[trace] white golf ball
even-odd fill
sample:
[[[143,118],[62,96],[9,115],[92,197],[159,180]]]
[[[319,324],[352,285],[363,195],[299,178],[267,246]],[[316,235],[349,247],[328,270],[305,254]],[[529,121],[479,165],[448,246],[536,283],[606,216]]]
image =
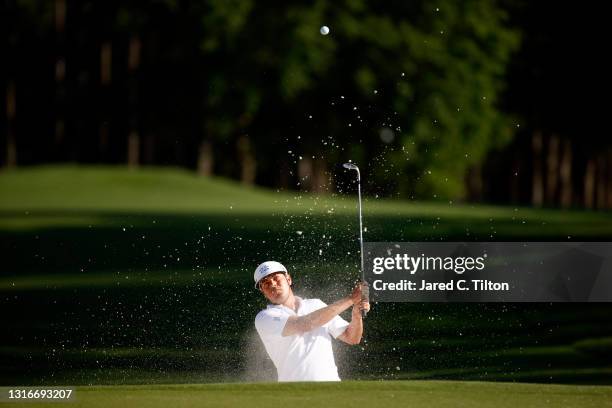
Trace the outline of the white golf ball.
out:
[[[330,33],[328,32],[330,31],[328,26],[323,26],[320,28],[320,32],[322,35],[326,35]]]

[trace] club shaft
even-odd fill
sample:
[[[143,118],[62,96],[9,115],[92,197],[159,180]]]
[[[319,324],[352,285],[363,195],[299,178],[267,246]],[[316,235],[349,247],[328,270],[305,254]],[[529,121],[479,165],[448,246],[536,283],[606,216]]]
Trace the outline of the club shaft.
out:
[[[361,197],[360,178],[360,173],[358,169],[357,170],[358,192],[359,219],[359,235],[360,245],[361,265],[361,269],[362,281],[365,281],[364,258],[363,239],[362,211],[362,201]]]
[[[359,238],[360,244],[361,266],[361,272],[362,282],[367,285],[365,278],[364,258],[363,237],[362,212],[362,201],[361,197],[360,176],[360,172],[358,168],[357,169],[358,193],[359,221]],[[369,300],[369,291],[366,286],[366,292],[362,292],[362,296],[362,300]],[[366,317],[367,313],[365,310],[361,311],[362,319]],[[362,291],[365,289],[362,287]]]
[[[344,167],[351,170],[355,170],[357,172],[358,194],[359,225],[360,258],[361,262],[361,268],[362,289],[361,298],[362,302],[369,302],[369,287],[365,279],[364,257],[363,236],[362,208],[361,187],[361,180],[359,168],[355,165],[349,162],[344,164]],[[368,312],[364,309],[365,310],[361,310],[361,315],[364,319]]]

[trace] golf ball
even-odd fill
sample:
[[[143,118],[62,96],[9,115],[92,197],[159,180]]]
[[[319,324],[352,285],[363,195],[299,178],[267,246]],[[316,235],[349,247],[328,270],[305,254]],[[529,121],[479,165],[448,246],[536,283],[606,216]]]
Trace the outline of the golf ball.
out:
[[[328,32],[330,31],[328,26],[323,26],[320,28],[320,32],[322,35],[326,35],[330,33]]]

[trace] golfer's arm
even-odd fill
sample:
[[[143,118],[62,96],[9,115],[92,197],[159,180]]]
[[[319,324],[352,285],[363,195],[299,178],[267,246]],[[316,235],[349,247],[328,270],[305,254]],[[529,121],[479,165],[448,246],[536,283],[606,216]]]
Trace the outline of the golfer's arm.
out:
[[[350,297],[346,297],[330,305],[303,316],[293,316],[289,317],[282,332],[282,336],[288,336],[305,333],[314,329],[322,326],[327,323],[339,314],[353,305],[353,303]]]
[[[338,335],[338,339],[348,344],[352,345],[356,345],[360,343],[363,333],[363,320],[359,308],[355,307],[354,306],[351,321],[344,333],[339,336]]]

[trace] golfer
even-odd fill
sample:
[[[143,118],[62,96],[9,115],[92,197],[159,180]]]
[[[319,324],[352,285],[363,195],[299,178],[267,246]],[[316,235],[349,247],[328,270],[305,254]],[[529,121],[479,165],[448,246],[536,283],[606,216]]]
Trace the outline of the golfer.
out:
[[[331,336],[348,344],[355,345],[360,343],[363,331],[361,309],[370,310],[370,304],[361,298],[361,285],[357,285],[350,296],[345,297],[328,306],[319,299],[303,299],[294,295],[291,287],[292,279],[283,265],[274,261],[267,261],[258,266],[254,274],[255,285],[270,302],[266,309],[259,312],[255,319],[255,326],[268,354],[275,365],[278,373],[278,381],[340,381],[332,350]],[[352,306],[352,318],[350,324],[338,315]]]

